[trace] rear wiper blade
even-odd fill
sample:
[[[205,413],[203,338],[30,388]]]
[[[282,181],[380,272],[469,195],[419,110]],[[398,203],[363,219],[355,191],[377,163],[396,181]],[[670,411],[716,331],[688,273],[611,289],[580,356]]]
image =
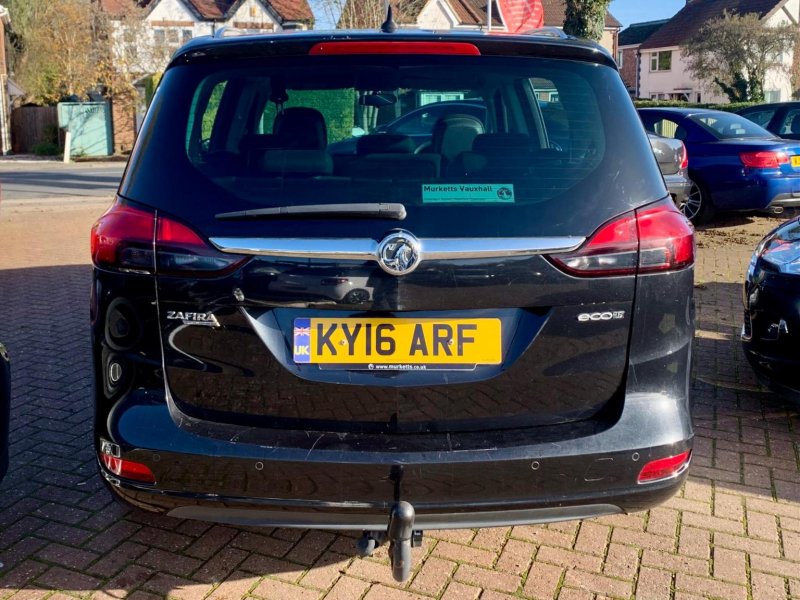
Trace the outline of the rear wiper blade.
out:
[[[342,204],[321,204],[273,207],[216,214],[215,218],[219,220],[253,220],[279,218],[290,218],[294,217],[311,218],[347,217],[356,218],[381,218],[399,220],[404,220],[407,214],[404,205],[399,203],[346,203]]]

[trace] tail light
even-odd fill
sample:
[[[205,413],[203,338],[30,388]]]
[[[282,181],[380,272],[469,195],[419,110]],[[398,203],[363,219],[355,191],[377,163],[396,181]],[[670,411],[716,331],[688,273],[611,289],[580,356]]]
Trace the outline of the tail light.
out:
[[[680,170],[686,170],[689,165],[689,158],[688,151],[686,145],[682,143],[682,157],[680,166]]]
[[[639,484],[662,481],[676,477],[683,473],[689,466],[691,459],[691,450],[687,450],[681,454],[649,462],[641,470],[637,480]]]
[[[756,152],[748,152],[740,154],[740,160],[745,167],[754,168],[777,168],[781,165],[790,163],[790,159],[787,153],[782,151],[760,151]]]
[[[598,277],[619,276],[677,270],[693,265],[695,253],[694,229],[688,220],[670,203],[660,203],[654,206],[627,213],[603,226],[578,250],[568,254],[552,255],[548,258],[558,267],[570,274],[579,277]]]
[[[134,207],[117,201],[93,226],[91,234],[91,250],[93,263],[98,267],[130,272],[155,273],[170,275],[220,276],[237,268],[248,258],[225,254],[212,247],[200,236],[186,225],[164,216],[157,216],[154,211]]]

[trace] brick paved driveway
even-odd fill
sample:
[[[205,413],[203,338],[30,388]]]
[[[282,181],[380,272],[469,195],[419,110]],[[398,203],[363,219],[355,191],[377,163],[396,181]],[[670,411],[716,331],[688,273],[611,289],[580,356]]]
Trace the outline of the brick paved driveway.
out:
[[[87,309],[89,272],[87,231],[101,206],[49,206],[4,207],[0,213],[0,338],[9,346],[13,361],[12,467],[0,493],[0,598],[124,597],[258,598],[477,599],[491,600],[512,597],[568,600],[597,598],[686,599],[702,598],[761,599],[800,598],[800,416],[774,396],[758,388],[738,346],[740,280],[752,247],[776,219],[730,219],[725,227],[702,233],[698,274],[698,328],[695,391],[697,435],[692,475],[679,497],[650,513],[544,526],[428,533],[423,548],[415,551],[416,573],[407,586],[397,588],[391,579],[385,551],[370,560],[354,559],[352,538],[316,531],[235,528],[138,515],[114,504],[99,482],[90,445],[91,414]]]

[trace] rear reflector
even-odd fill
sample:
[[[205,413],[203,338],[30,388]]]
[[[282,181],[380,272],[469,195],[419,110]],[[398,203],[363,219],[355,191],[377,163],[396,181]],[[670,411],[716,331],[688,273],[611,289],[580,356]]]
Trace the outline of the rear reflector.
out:
[[[782,151],[761,151],[757,152],[740,153],[740,159],[744,166],[751,168],[777,168],[781,165],[790,163],[790,159],[787,153]]]
[[[676,208],[672,202],[663,202],[654,206],[625,214],[606,224],[596,231],[580,249],[569,254],[551,255],[549,260],[569,274],[579,277],[598,277],[621,276],[682,269],[693,264],[695,255],[694,230],[690,223]]]
[[[678,455],[652,461],[646,464],[642,469],[637,480],[639,484],[656,482],[666,480],[677,476],[684,472],[688,467],[691,459],[691,450],[688,450]]]
[[[463,55],[478,56],[482,54],[474,44],[459,42],[430,42],[408,41],[342,41],[340,42],[321,42],[312,47],[308,54],[315,56],[328,55],[378,54],[417,55]]]
[[[118,201],[93,226],[91,234],[91,251],[93,263],[98,267],[129,272],[148,273],[156,272],[167,275],[220,276],[232,271],[249,258],[225,254],[212,247],[199,235],[186,225],[167,217],[159,216],[156,223],[155,211],[134,207]]]
[[[151,484],[156,482],[155,477],[151,470],[145,465],[137,462],[115,457],[105,453],[101,453],[101,458],[106,468],[115,475],[122,478]]]

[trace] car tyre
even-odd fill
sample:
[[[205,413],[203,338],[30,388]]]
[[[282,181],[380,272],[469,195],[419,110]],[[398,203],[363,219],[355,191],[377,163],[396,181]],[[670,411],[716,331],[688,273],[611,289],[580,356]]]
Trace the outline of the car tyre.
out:
[[[716,211],[712,203],[706,186],[702,183],[694,179],[690,179],[691,185],[689,193],[683,203],[679,208],[684,215],[694,224],[701,224],[706,223],[712,219]]]
[[[343,301],[347,304],[362,304],[366,303],[369,299],[369,291],[362,289],[354,289],[347,293]]]

